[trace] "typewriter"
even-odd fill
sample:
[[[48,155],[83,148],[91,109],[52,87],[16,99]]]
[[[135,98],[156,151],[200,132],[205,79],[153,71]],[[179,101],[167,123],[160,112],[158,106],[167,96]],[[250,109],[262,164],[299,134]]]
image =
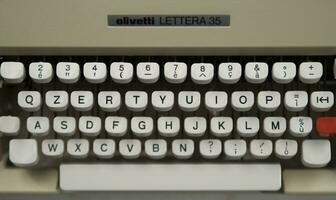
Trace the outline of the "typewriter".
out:
[[[245,191],[285,193],[336,193],[336,109],[335,100],[336,78],[336,1],[290,0],[277,1],[273,0],[246,1],[240,0],[139,0],[103,0],[99,1],[81,0],[33,0],[29,1],[1,0],[0,5],[0,120],[1,145],[0,193],[54,193],[88,191],[207,192]]]

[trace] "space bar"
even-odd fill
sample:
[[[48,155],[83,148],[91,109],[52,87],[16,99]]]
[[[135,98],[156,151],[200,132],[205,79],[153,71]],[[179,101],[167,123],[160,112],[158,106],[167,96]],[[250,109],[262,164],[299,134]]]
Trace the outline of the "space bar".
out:
[[[60,189],[66,191],[278,191],[281,187],[281,168],[280,164],[62,164],[60,167]]]

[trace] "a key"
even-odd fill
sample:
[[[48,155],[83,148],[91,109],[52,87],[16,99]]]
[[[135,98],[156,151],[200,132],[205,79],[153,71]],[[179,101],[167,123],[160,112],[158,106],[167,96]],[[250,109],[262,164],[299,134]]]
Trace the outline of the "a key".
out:
[[[334,104],[334,96],[333,92],[329,91],[314,91],[316,92],[312,92],[310,98],[310,104],[311,108],[315,111],[321,112],[325,112],[329,110]]]
[[[322,63],[318,62],[304,62],[300,64],[299,69],[299,78],[301,81],[302,82],[306,84],[313,84],[318,82],[322,76],[323,74],[323,67]]]
[[[170,91],[154,91],[152,94],[151,99],[153,108],[158,111],[166,112],[172,109],[174,105],[174,93]]]
[[[233,92],[231,96],[231,104],[233,109],[237,111],[243,112],[251,110],[254,104],[254,96],[253,92],[249,91],[235,91],[237,92]]]
[[[217,137],[223,137],[227,136],[231,134],[233,129],[233,121],[231,117],[213,117],[212,119],[211,117],[210,125],[211,133]]]
[[[139,112],[145,110],[147,106],[148,102],[148,96],[146,92],[142,91],[127,91],[125,95],[125,103],[127,107],[130,111]]]
[[[207,128],[206,119],[203,117],[188,117],[184,119],[184,130],[187,135],[191,137],[199,137],[205,134]]]
[[[285,93],[285,96],[284,101],[286,109],[293,112],[297,112],[301,111],[305,109],[308,103],[308,95],[306,91],[289,91]]]
[[[18,105],[24,110],[28,112],[34,112],[39,110],[41,106],[41,94],[37,91],[20,91],[18,94]]]
[[[265,134],[266,135],[270,137],[279,137],[283,135],[286,130],[286,119],[283,117],[265,117],[263,123],[263,131]]]
[[[105,129],[107,133],[111,136],[120,137],[125,135],[127,131],[128,123],[126,118],[125,117],[113,116],[109,116],[105,118]]]
[[[110,75],[112,79],[115,83],[124,84],[126,84],[132,81],[134,72],[133,66],[131,63],[123,62],[113,62],[110,67]]]
[[[145,145],[145,154],[151,159],[161,159],[165,157],[167,153],[167,143],[165,140],[161,139],[149,139],[151,140],[146,140]]]
[[[98,93],[98,104],[102,110],[106,111],[107,112],[114,112],[119,110],[121,105],[121,96],[119,92],[115,91],[102,91]]]
[[[104,159],[108,159],[112,158],[115,154],[116,148],[115,141],[112,139],[95,139],[93,142],[93,151],[95,155],[99,158]]]
[[[27,120],[26,127],[28,132],[32,134],[34,136],[44,136],[48,134],[50,129],[49,119],[50,118],[46,117],[30,116],[32,117],[28,117]]]
[[[78,63],[70,62],[61,62],[57,64],[56,69],[56,74],[60,81],[64,83],[69,84],[75,83],[79,80],[80,76],[80,68]]]
[[[135,159],[139,157],[141,153],[141,144],[140,140],[134,139],[121,139],[119,143],[119,151],[122,157],[126,159]]]
[[[203,158],[210,159],[214,159],[220,156],[222,152],[222,144],[220,140],[218,139],[204,139],[206,140],[201,140],[199,144],[200,153]]]
[[[240,136],[245,137],[251,137],[255,136],[258,132],[260,127],[259,120],[257,117],[239,117],[237,120],[237,132],[238,132]]]
[[[275,91],[260,91],[257,98],[258,106],[259,109],[266,112],[270,112],[274,111],[280,106],[281,102],[281,96],[279,92]]]
[[[245,79],[250,83],[258,84],[263,83],[266,79],[268,75],[268,67],[267,63],[257,62],[250,62],[246,64],[245,69]]]
[[[50,110],[58,112],[59,111],[64,111],[68,108],[69,100],[69,96],[67,92],[65,91],[47,91],[45,95],[45,101],[47,106]]]
[[[150,117],[133,117],[131,120],[131,129],[134,135],[138,136],[139,137],[146,137],[151,135],[153,131],[154,127],[153,123],[153,119]]]
[[[86,80],[91,83],[98,84],[96,83],[101,83],[105,81],[107,76],[107,71],[105,63],[97,62],[87,62],[89,63],[85,63],[83,69],[83,74]]]
[[[273,149],[273,145],[271,140],[261,139],[253,139],[250,143],[250,152],[253,157],[257,159],[265,159],[269,157],[272,153]]]
[[[313,128],[313,123],[311,117],[306,117],[301,116],[297,117],[292,117],[289,122],[289,128],[291,135],[295,136],[296,137],[304,137],[308,136],[311,132]]]
[[[164,66],[164,75],[167,82],[175,84],[183,83],[185,80],[187,76],[187,67],[186,63],[180,62],[166,62]]]
[[[172,142],[172,152],[174,156],[178,159],[187,159],[191,158],[194,153],[194,149],[195,149],[194,145],[194,141],[190,139],[177,139]]]
[[[240,63],[222,63],[219,65],[218,72],[218,77],[221,82],[227,84],[232,84],[237,83],[240,79],[242,75],[242,67]]]
[[[62,116],[56,116],[53,120],[53,129],[58,135],[63,136],[72,136],[75,134],[76,128],[76,121],[74,117]]]
[[[17,136],[19,134],[20,126],[20,121],[19,117],[15,116],[1,116],[0,119],[0,133],[5,135],[8,136]]]
[[[71,105],[78,111],[82,111],[82,112],[91,110],[93,106],[94,102],[93,93],[90,91],[73,91],[71,94],[70,99]]]
[[[79,119],[79,124],[78,126],[81,133],[86,136],[97,136],[100,134],[102,127],[101,123],[101,119],[99,117],[91,116],[81,116]]]
[[[308,167],[317,168],[323,167],[327,165],[330,162],[331,158],[331,148],[330,141],[325,139],[316,139],[314,140],[304,140],[302,143],[302,151],[301,160],[304,166]]]
[[[47,140],[43,140],[42,145],[42,151],[43,155],[48,156],[46,157],[58,158],[62,157],[64,152],[64,144],[63,140],[59,139],[45,139]]]
[[[213,80],[214,74],[214,68],[213,64],[209,63],[193,63],[191,67],[191,78],[194,83],[199,84],[208,84]]]
[[[277,62],[273,64],[272,73],[272,77],[275,82],[282,84],[287,84],[291,82],[292,82],[296,75],[296,67],[295,63],[289,62]]]
[[[25,68],[22,62],[2,62],[0,68],[0,74],[3,79],[6,83],[12,84],[16,84],[20,83],[24,80],[26,72],[25,73]]]
[[[11,139],[9,143],[9,160],[15,165],[19,167],[28,167],[36,165],[38,163],[39,159],[37,143],[38,142],[34,139]]]
[[[224,145],[224,152],[226,156],[228,159],[232,159],[234,160],[239,159],[246,155],[247,151],[247,145],[245,140],[239,139],[227,139],[229,140],[225,140]]]
[[[137,76],[140,82],[144,83],[148,83],[148,84],[157,82],[159,80],[160,74],[160,67],[158,63],[150,62],[141,62],[137,64]]]
[[[180,119],[177,117],[159,117],[157,121],[157,128],[160,135],[166,137],[172,137],[177,136],[180,130]]]
[[[82,159],[87,157],[89,153],[89,141],[86,139],[69,139],[67,142],[67,152],[71,157],[79,159]]]
[[[200,105],[201,100],[201,96],[199,92],[193,91],[180,91],[178,95],[178,104],[181,110],[188,112],[192,112],[198,110]]]
[[[278,158],[283,159],[289,159],[293,157],[297,154],[298,148],[298,146],[297,141],[293,140],[284,139],[280,139],[276,141],[275,146],[275,153]]]
[[[39,83],[49,83],[53,78],[53,69],[51,64],[46,62],[34,62],[29,64],[29,75],[34,82]]]
[[[228,99],[227,93],[226,92],[216,91],[207,91],[205,95],[205,103],[206,107],[209,111],[218,112],[222,111],[226,108]]]

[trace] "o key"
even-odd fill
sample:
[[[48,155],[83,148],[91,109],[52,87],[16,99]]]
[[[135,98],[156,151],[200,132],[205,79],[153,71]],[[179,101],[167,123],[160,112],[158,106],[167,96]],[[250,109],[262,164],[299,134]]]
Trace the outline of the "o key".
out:
[[[316,119],[316,130],[319,135],[323,136],[336,135],[336,116],[334,117],[320,117]]]

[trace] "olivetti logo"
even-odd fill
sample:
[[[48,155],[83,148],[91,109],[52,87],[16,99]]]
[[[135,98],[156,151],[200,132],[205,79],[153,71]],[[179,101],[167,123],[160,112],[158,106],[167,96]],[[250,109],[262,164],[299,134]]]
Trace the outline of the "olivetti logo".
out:
[[[146,16],[144,17],[140,17],[136,18],[132,17],[125,17],[117,18],[116,20],[116,24],[119,25],[154,25],[155,23],[155,18],[153,17]]]

